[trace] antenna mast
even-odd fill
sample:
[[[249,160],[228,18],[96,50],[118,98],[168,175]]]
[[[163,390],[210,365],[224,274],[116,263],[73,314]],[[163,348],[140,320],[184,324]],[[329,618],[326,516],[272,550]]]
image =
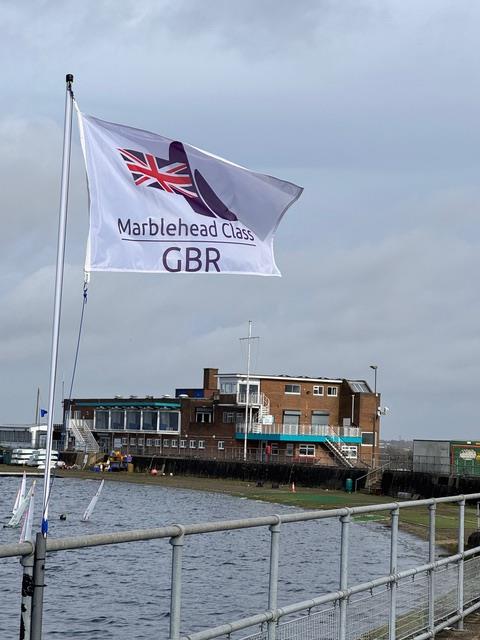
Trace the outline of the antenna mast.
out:
[[[244,436],[244,449],[243,458],[245,462],[247,459],[247,447],[248,433],[251,429],[249,413],[250,393],[250,373],[251,351],[251,340],[259,340],[259,336],[252,336],[252,322],[250,319],[249,322],[248,337],[240,338],[241,341],[247,340],[247,366],[246,389],[245,415]]]

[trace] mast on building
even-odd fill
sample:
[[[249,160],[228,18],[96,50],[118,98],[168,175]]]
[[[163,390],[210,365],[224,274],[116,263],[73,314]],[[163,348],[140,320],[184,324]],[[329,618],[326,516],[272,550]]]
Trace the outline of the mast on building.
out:
[[[251,344],[252,340],[258,340],[260,336],[252,336],[252,321],[249,320],[248,336],[240,339],[240,341],[247,341],[247,366],[246,389],[245,414],[244,437],[244,447],[243,458],[245,462],[247,459],[247,449],[248,433],[251,429],[251,420],[249,415],[250,393],[250,374],[251,352]]]

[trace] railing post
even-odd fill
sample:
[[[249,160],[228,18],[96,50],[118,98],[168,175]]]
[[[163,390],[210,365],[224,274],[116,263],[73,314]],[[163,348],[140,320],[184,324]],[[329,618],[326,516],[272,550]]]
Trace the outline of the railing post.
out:
[[[429,587],[428,610],[428,627],[432,638],[434,637],[435,619],[435,568],[432,568],[429,572]],[[433,563],[435,559],[436,529],[436,503],[429,505],[429,563]]]
[[[397,562],[398,538],[399,508],[397,507],[391,511],[391,538],[390,561],[390,574],[395,576],[390,584],[390,606],[389,629],[389,640],[395,640],[396,636],[396,612],[397,590],[397,582],[395,574],[397,573]]]
[[[41,640],[42,636],[43,600],[45,569],[46,547],[46,539],[40,531],[36,535],[33,574],[33,589],[31,615],[31,623],[30,640]]]
[[[462,631],[464,627],[463,622],[463,614],[464,582],[464,560],[463,556],[464,550],[465,511],[465,499],[459,500],[459,512],[458,535],[458,553],[463,555],[458,562],[458,573],[457,606],[457,614],[461,616],[461,617],[457,624],[457,628]]]
[[[278,516],[278,523],[269,527],[271,534],[270,557],[269,587],[268,608],[272,611],[276,610],[277,606],[278,580],[279,553],[280,551],[280,517]],[[268,640],[275,640],[277,619],[273,619],[268,624]]]
[[[33,577],[34,553],[32,550],[32,553],[26,556],[21,557],[20,562],[23,568],[22,585],[21,589],[22,593],[21,604],[21,613],[19,639],[22,640],[30,640],[31,626],[32,597],[33,593]]]
[[[348,558],[349,536],[349,530],[351,519],[350,513],[347,513],[347,515],[341,516],[340,520],[341,524],[341,536],[340,559],[340,590],[345,591],[348,586]],[[348,600],[345,595],[340,601],[340,615],[339,636],[339,640],[345,640],[347,631],[347,614]]]
[[[179,530],[179,534],[169,539],[172,546],[172,563],[171,586],[170,619],[170,629],[169,636],[170,640],[177,640],[180,636],[181,606],[181,583],[182,561],[184,541],[184,528],[180,525],[176,525]]]

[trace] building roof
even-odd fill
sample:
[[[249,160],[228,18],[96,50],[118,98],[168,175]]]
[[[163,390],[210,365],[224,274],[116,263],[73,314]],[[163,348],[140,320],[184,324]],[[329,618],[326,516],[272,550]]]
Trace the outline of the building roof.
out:
[[[357,393],[373,393],[367,382],[363,380],[346,380],[346,381],[350,388],[352,392]]]
[[[330,383],[341,384],[344,379],[319,377],[299,376],[290,376],[286,374],[271,375],[257,374],[250,373],[249,377],[252,379],[280,380],[304,382],[311,382]],[[247,378],[247,373],[220,373],[216,376],[219,378]]]
[[[95,399],[72,399],[70,404],[80,407],[111,408],[117,407],[122,408],[180,408],[180,403],[178,399],[170,398],[117,398]]]

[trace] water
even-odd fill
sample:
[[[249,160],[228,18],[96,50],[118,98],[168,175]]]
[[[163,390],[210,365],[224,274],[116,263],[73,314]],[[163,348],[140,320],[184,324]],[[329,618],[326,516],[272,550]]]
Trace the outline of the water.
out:
[[[133,637],[144,640],[168,636],[171,557],[171,547],[166,539],[55,553],[48,557],[44,617],[44,637],[48,640],[56,638],[99,640]],[[186,523],[274,514],[296,510],[291,508],[218,494],[107,481],[90,522],[81,522],[80,518],[98,486],[98,482],[72,479],[56,479],[52,493],[50,511],[50,537],[56,537],[162,526],[173,523]],[[188,537],[184,549],[182,596],[182,634],[226,622],[267,609],[269,553],[270,536],[267,527]],[[279,591],[278,596],[279,606],[316,596],[338,588],[340,525],[336,519],[282,525]],[[349,584],[360,583],[388,573],[390,533],[385,527],[371,522],[351,524]],[[21,573],[17,559],[0,559],[0,620],[1,638],[15,638],[18,632]],[[427,562],[428,544],[406,533],[399,532],[399,569]],[[7,522],[19,482],[18,478],[1,478],[0,522]],[[19,529],[0,529],[0,544],[18,541]],[[40,502],[41,488],[37,484],[37,506]],[[59,521],[60,513],[67,513],[67,521]],[[35,521],[39,522],[38,505]]]

